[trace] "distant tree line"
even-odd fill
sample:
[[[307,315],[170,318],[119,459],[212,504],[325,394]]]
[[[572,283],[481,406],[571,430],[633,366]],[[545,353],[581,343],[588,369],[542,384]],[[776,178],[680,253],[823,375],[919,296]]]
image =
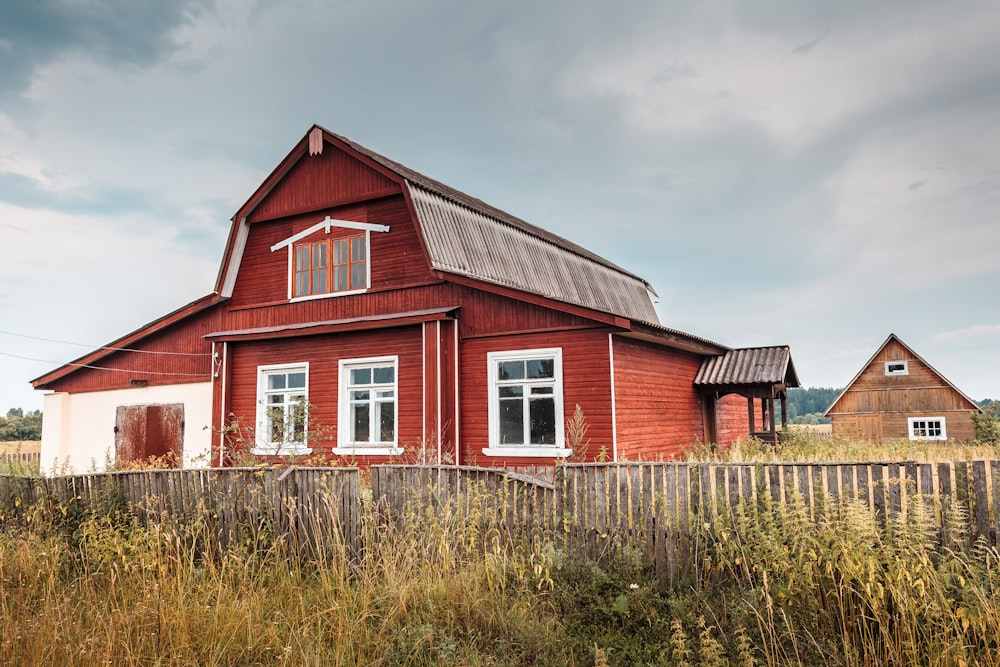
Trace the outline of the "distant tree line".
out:
[[[7,411],[7,417],[0,417],[0,441],[32,441],[41,439],[42,419],[42,411],[38,410],[25,412],[20,408],[13,408]]]
[[[825,388],[812,387],[808,388],[789,388],[786,402],[788,413],[788,423],[808,424],[830,423],[831,419],[821,416],[844,389],[842,388]]]

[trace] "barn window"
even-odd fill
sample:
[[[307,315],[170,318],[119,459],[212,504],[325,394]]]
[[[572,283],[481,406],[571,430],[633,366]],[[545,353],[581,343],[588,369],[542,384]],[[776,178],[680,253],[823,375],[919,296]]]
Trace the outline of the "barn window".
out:
[[[908,362],[904,360],[902,361],[885,361],[885,375],[889,376],[896,375],[908,375]]]
[[[331,219],[328,215],[325,219],[302,231],[271,246],[271,252],[288,247],[288,299],[294,301],[361,293],[369,289],[371,272],[370,253],[371,232],[388,232],[390,228],[384,225],[363,222]]]
[[[946,421],[944,417],[912,417],[908,419],[909,440],[947,440],[946,427]]]
[[[482,451],[492,456],[567,456],[572,452],[564,447],[562,373],[562,361],[561,348],[488,353],[489,406],[488,410],[489,432],[489,447]]]
[[[260,455],[290,455],[310,453],[307,443],[308,363],[297,364],[258,366],[256,447],[251,452]]]
[[[397,446],[398,390],[398,356],[365,359],[341,360],[339,366],[340,387],[339,392],[338,446],[334,451],[339,454],[372,455],[394,455],[402,452]]]

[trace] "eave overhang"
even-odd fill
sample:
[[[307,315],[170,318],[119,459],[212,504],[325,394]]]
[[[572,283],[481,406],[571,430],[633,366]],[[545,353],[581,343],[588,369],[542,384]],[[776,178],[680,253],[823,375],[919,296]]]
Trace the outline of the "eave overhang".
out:
[[[89,353],[71,361],[31,381],[33,388],[41,390],[48,389],[48,385],[64,378],[72,373],[93,365],[102,359],[113,354],[124,351],[123,349],[135,344],[148,336],[158,332],[190,316],[205,310],[224,300],[217,293],[212,293],[187,304]]]
[[[337,333],[398,327],[432,321],[451,319],[458,306],[362,317],[285,325],[213,332],[204,336],[207,340],[232,342],[239,341],[266,340]]]

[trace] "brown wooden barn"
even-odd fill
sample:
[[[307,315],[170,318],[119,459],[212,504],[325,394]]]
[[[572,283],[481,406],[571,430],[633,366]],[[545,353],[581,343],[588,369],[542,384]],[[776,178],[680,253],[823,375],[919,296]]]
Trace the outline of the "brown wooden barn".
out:
[[[699,440],[729,443],[748,433],[751,417],[760,430],[774,432],[773,400],[798,383],[786,348],[776,348],[784,366],[767,377],[744,372],[736,389],[694,382],[706,362],[734,353],[724,345],[660,325],[653,304],[654,291],[645,280],[575,244],[403,166],[345,138],[314,125],[235,215],[214,292],[34,381],[35,388],[47,389],[42,466],[76,466],[174,452],[186,463],[226,464],[247,456],[335,458],[366,464],[397,460],[428,459],[485,465],[545,465],[558,458],[632,460],[668,456]],[[566,437],[578,405],[589,429],[577,443]]]
[[[970,414],[982,409],[895,335],[890,335],[824,414],[832,419],[833,434],[874,442],[883,442],[900,439],[921,440],[950,440],[963,441],[975,439],[975,430]]]

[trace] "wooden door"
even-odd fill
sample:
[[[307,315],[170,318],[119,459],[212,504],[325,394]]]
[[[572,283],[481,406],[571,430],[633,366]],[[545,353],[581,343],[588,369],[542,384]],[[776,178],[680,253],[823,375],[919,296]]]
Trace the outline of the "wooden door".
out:
[[[881,416],[877,414],[871,414],[867,415],[858,415],[858,439],[865,442],[878,443],[882,442],[882,429]]]
[[[165,404],[161,405],[143,405],[121,406],[117,407],[115,432],[116,464],[119,465],[142,461],[155,457],[176,466],[180,466],[182,451],[184,421],[183,417],[184,413],[183,404]]]

